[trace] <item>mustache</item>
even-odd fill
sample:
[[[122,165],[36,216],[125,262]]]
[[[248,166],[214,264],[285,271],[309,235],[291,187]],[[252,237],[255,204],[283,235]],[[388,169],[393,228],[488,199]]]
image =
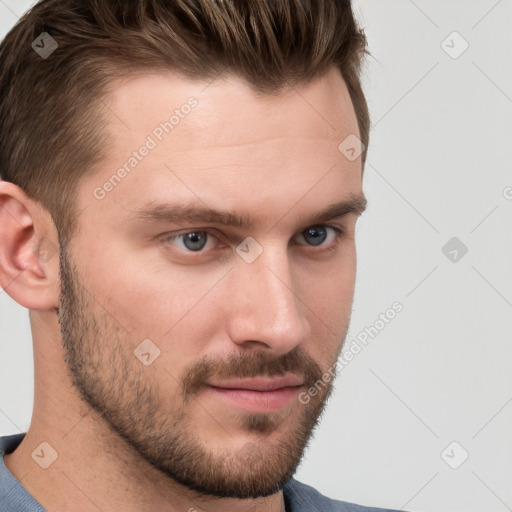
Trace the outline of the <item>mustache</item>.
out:
[[[185,371],[185,376],[182,381],[181,388],[184,397],[187,398],[204,388],[213,377],[222,380],[233,378],[250,378],[262,376],[273,377],[284,376],[287,372],[298,376],[304,381],[304,385],[308,388],[314,385],[318,380],[322,379],[323,371],[317,363],[299,346],[291,351],[278,357],[273,356],[264,352],[256,352],[249,355],[236,353],[230,354],[226,360],[216,360],[208,356],[199,361],[192,364]]]

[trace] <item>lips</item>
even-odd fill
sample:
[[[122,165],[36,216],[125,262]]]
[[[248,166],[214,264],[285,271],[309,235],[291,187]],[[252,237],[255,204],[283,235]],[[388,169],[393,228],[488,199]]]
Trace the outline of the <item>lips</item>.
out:
[[[207,389],[214,398],[220,400],[231,407],[242,409],[247,412],[265,414],[277,412],[290,405],[297,402],[297,396],[304,383],[302,379],[296,376],[289,375],[287,376],[270,378],[268,377],[261,377],[246,379],[234,379],[227,381],[216,381],[208,385]]]
[[[210,386],[218,388],[247,390],[264,392],[265,391],[272,391],[289,387],[299,387],[304,385],[304,381],[300,377],[292,375],[277,377],[261,377],[246,379],[235,379],[224,381],[219,381],[211,383]]]

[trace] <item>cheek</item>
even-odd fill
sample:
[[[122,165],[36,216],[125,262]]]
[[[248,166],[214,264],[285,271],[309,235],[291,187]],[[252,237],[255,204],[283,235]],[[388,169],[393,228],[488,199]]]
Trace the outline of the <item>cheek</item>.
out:
[[[144,251],[136,251],[129,249],[122,251],[114,249],[109,253],[90,255],[84,263],[89,265],[88,274],[88,287],[98,301],[130,332],[139,336],[164,338],[169,336],[177,326],[190,321],[191,316],[197,318],[196,310],[221,279],[226,270],[214,267],[210,268],[198,266],[179,266],[170,262],[155,247]]]
[[[296,275],[300,296],[304,301],[321,319],[332,320],[345,318],[350,312],[354,290],[356,269],[356,256],[353,244],[347,244],[336,257],[321,264],[311,262],[298,269]]]
[[[130,265],[125,262],[101,278],[97,275],[89,281],[89,286],[97,302],[108,311],[109,317],[122,326],[119,350],[126,350],[126,358],[131,361],[133,352],[145,353],[150,352],[152,361],[144,371],[161,382],[162,388],[168,392],[175,389],[182,377],[184,369],[205,353],[222,324],[218,301],[212,288],[219,279],[216,275],[195,278],[191,275],[167,268],[159,272],[131,272]]]
[[[355,251],[352,246],[346,249],[343,257],[332,264],[325,272],[316,275],[309,285],[309,298],[305,302],[311,310],[306,309],[312,326],[313,337],[311,351],[313,357],[317,353],[319,357],[323,356],[330,363],[340,349],[347,331],[350,318],[355,284],[356,264]],[[305,298],[308,298],[305,290]],[[317,336],[322,333],[321,337]]]

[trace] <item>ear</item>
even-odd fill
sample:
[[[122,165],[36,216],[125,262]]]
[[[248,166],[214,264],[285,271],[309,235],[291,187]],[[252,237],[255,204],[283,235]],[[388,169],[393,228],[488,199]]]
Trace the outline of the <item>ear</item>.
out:
[[[57,231],[49,212],[38,203],[29,198],[21,188],[9,182],[0,180],[0,286],[12,298],[21,305],[31,310],[52,310],[57,308],[60,290],[59,263],[59,247]]]

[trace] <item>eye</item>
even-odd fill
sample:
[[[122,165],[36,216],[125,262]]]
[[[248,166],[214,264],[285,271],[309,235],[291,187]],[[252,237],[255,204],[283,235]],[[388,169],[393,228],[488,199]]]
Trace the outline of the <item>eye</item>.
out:
[[[203,250],[211,239],[214,238],[209,232],[205,231],[191,231],[189,232],[181,233],[170,236],[165,238],[164,241],[166,243],[171,243],[175,241],[182,241],[182,246],[181,244],[177,244],[179,248],[187,250],[193,252],[199,252]]]
[[[328,237],[328,230],[330,230],[334,233],[331,237],[331,241],[334,242],[342,235],[342,230],[333,226],[317,225],[308,228],[300,233],[299,235],[302,239],[306,240],[306,244],[314,246],[325,245],[332,245],[330,244],[323,244]]]
[[[219,239],[208,231],[202,230],[193,230],[191,231],[178,233],[167,236],[163,239],[163,242],[177,247],[185,252],[194,253],[207,253],[208,249],[213,250],[216,246],[215,241]],[[321,246],[330,246],[334,248],[338,239],[342,236],[343,230],[333,226],[319,225],[314,225],[301,232],[296,235],[296,240],[299,239],[305,240],[305,244],[299,240],[298,245]],[[325,243],[329,238],[332,243]]]

